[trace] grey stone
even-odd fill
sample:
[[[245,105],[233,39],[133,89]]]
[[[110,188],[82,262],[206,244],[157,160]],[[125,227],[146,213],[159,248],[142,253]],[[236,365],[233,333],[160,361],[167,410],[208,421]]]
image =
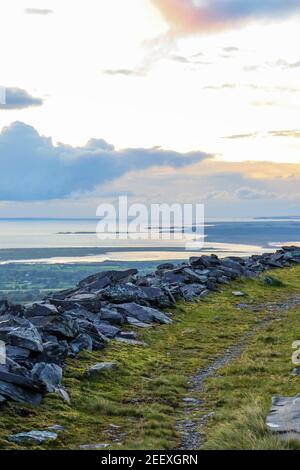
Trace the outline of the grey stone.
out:
[[[0,380],[0,394],[5,397],[17,402],[25,402],[36,406],[40,404],[42,399],[42,395],[40,393],[31,391],[32,390],[22,388],[22,387],[6,382]]]
[[[266,423],[267,428],[274,433],[278,434],[278,436],[287,439],[293,439],[300,440],[300,395],[296,395],[298,396],[288,398],[277,396],[273,397],[272,402],[272,406],[269,415],[267,416]]]
[[[43,349],[41,336],[36,328],[29,322],[25,320],[23,324],[25,326],[10,326],[11,321],[0,323],[0,340],[2,340],[6,343],[12,346],[22,347],[31,351],[37,352],[41,352]],[[6,325],[3,324],[6,323]]]
[[[74,338],[78,335],[79,331],[77,321],[67,314],[63,316],[38,316],[30,318],[32,322],[39,330],[48,334],[53,335],[61,339],[70,338]]]
[[[110,284],[110,283],[131,281],[130,280],[138,273],[137,269],[131,269],[123,271],[114,270],[108,271],[104,271],[88,277],[79,282],[78,287],[82,287],[95,290],[94,289],[98,290],[103,288],[102,285],[108,282],[105,286]]]
[[[121,325],[125,322],[124,318],[120,313],[113,309],[103,307],[102,309],[101,307],[100,316],[101,320],[107,321],[112,324]]]
[[[141,341],[120,336],[117,336],[115,339],[119,342],[121,342],[128,345],[135,346],[147,346],[147,344],[146,343]]]
[[[102,335],[103,335],[108,338],[114,338],[120,331],[120,329],[107,323],[101,323],[97,324],[97,326],[98,331],[100,331]]]
[[[167,324],[171,323],[171,319],[165,314],[155,309],[150,307],[146,307],[139,305],[135,303],[124,303],[126,304],[118,305],[118,309],[127,316],[136,318],[140,321],[146,323],[157,322],[163,324]]]
[[[32,371],[32,376],[44,384],[46,389],[48,393],[54,392],[59,386],[61,382],[62,378],[62,368],[56,364],[42,363],[38,363],[33,367]]]
[[[42,444],[49,441],[53,441],[57,439],[58,435],[54,432],[46,431],[30,431],[28,432],[24,432],[8,436],[8,441],[13,442],[17,444],[29,443],[30,444]]]
[[[53,305],[48,303],[42,302],[38,303],[36,303],[29,305],[25,307],[25,316],[28,318],[35,316],[37,316],[58,315],[58,311],[56,307]]]
[[[47,342],[43,344],[43,352],[40,354],[35,358],[36,362],[43,362],[61,364],[69,354],[69,347],[67,342],[65,341],[61,341],[57,343]]]
[[[101,362],[103,363],[98,363],[89,368],[85,373],[86,376],[88,377],[92,377],[96,376],[102,372],[104,371],[116,369],[116,363],[108,362]]]
[[[65,428],[63,426],[59,425],[54,425],[47,427],[48,432],[49,431],[58,432],[64,432],[65,430]]]
[[[148,323],[144,323],[140,321],[133,317],[127,317],[127,323],[132,326],[134,326],[140,328],[151,328],[152,326],[152,325]]]
[[[70,344],[70,347],[73,353],[76,354],[83,350],[92,351],[93,347],[93,343],[92,339],[88,334],[84,333],[80,333]]]
[[[110,446],[110,444],[103,443],[99,443],[97,444],[93,444],[79,445],[80,449],[85,450],[93,450],[104,449]]]
[[[245,293],[240,291],[233,291],[232,294],[237,297],[241,297],[245,296]]]

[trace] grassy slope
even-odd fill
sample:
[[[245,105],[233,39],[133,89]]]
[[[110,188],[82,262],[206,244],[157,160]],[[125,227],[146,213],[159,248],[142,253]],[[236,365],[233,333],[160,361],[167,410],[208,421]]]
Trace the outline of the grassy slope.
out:
[[[77,449],[81,444],[102,443],[111,443],[110,449],[172,449],[179,443],[174,425],[182,413],[182,397],[187,395],[187,379],[200,368],[208,364],[222,353],[230,345],[238,342],[243,334],[266,316],[266,312],[254,313],[249,310],[239,310],[234,307],[238,300],[230,293],[235,289],[242,290],[248,294],[244,301],[257,303],[280,300],[300,291],[300,267],[276,271],[273,275],[284,281],[285,286],[265,287],[260,280],[240,280],[199,302],[192,304],[181,304],[173,313],[174,324],[167,326],[159,326],[140,333],[140,337],[147,343],[147,347],[129,346],[112,341],[105,351],[81,354],[80,360],[70,360],[65,373],[64,385],[71,395],[71,406],[54,395],[47,396],[39,408],[16,404],[7,405],[0,413],[0,449],[22,448],[6,441],[5,437],[10,433],[33,429],[43,429],[52,424],[61,424],[67,429],[57,441],[42,447],[53,449]],[[273,394],[291,395],[300,392],[299,379],[291,377],[291,344],[300,337],[300,308],[289,311],[283,322],[275,322],[260,329],[255,336],[249,338],[243,356],[223,369],[220,377],[207,380],[204,395],[209,410],[216,408],[216,413],[208,425],[206,448],[279,448],[296,447],[293,443],[282,443],[266,432],[263,423]],[[98,361],[114,361],[119,365],[116,371],[103,373],[100,378],[89,380],[83,378],[84,369]],[[120,433],[126,433],[120,437],[121,442],[114,442]],[[110,428],[111,424],[122,428]]]

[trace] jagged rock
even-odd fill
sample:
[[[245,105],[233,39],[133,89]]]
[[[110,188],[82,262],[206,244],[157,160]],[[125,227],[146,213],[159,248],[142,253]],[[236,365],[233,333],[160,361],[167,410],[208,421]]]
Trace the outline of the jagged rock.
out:
[[[103,297],[110,302],[116,304],[120,304],[128,302],[142,301],[147,302],[148,298],[147,296],[141,288],[132,284],[126,283],[128,284],[123,284],[114,286],[107,289],[103,292]]]
[[[158,271],[167,270],[171,270],[175,268],[175,265],[172,263],[164,263],[159,265],[158,265],[156,269]]]
[[[58,387],[55,391],[65,402],[69,403],[71,402],[69,394],[61,387]]]
[[[101,307],[100,316],[101,320],[106,321],[112,324],[120,325],[124,324],[125,321],[123,316],[118,311],[111,308],[107,308],[103,307],[102,309]]]
[[[118,309],[127,316],[136,318],[140,321],[146,323],[157,322],[163,324],[167,324],[171,323],[171,319],[163,313],[157,310],[150,307],[146,307],[139,305],[135,303],[124,303],[126,304],[118,305]]]
[[[187,301],[191,301],[195,299],[196,298],[202,298],[210,292],[206,289],[206,286],[199,284],[191,284],[181,288],[181,293],[183,298]]]
[[[57,343],[48,342],[43,344],[43,352],[34,359],[38,362],[44,362],[51,363],[62,364],[66,357],[68,356],[69,352],[69,347],[67,342],[65,341],[61,341]]]
[[[7,370],[0,369],[0,381],[5,383],[10,384],[16,385],[29,390],[36,391],[40,393],[45,391],[44,388],[41,383],[37,380],[35,380],[35,377],[30,378],[29,374],[26,376],[10,372]]]
[[[41,403],[42,397],[41,393],[34,392],[28,389],[23,388],[14,384],[6,382],[0,380],[0,395],[10,399],[17,402],[23,402],[31,404],[35,406],[39,405]]]
[[[93,377],[104,371],[111,370],[116,368],[116,363],[108,362],[101,362],[103,363],[98,363],[90,367],[85,373],[86,376],[89,377]]]
[[[6,355],[11,359],[17,362],[22,362],[28,358],[30,354],[30,352],[28,349],[15,346],[7,345],[6,348]]]
[[[88,277],[79,282],[78,285],[79,288],[84,288],[90,290],[98,290],[102,289],[112,283],[119,282],[126,282],[131,281],[134,276],[138,273],[137,269],[128,269],[130,270],[120,271],[114,270],[108,271],[104,271]]]
[[[60,385],[62,378],[62,372],[63,372],[61,367],[55,364],[43,363],[37,363],[33,368],[31,372],[33,377],[43,383],[48,393],[54,392]]]
[[[25,307],[25,314],[26,318],[34,317],[35,316],[39,316],[58,315],[58,311],[56,307],[54,305],[47,303],[41,302],[39,303],[35,303]]]
[[[42,444],[49,441],[53,441],[57,439],[58,436],[57,433],[48,431],[30,431],[28,432],[24,432],[8,436],[8,441],[13,442],[17,444],[29,443],[30,444]]]
[[[93,343],[92,339],[88,334],[84,333],[81,333],[70,343],[70,347],[73,353],[77,354],[81,351],[85,350],[92,351],[93,347]]]
[[[48,334],[53,335],[61,339],[70,338],[74,338],[78,335],[79,331],[78,325],[76,320],[74,320],[71,316],[67,315],[61,316],[37,316],[31,318],[32,323],[36,326],[38,330],[42,331]]]
[[[78,324],[80,332],[86,334],[90,336],[93,342],[93,349],[99,350],[104,348],[106,343],[108,340],[107,339],[101,332],[97,325],[87,321],[83,320],[78,320]]]
[[[0,396],[0,405],[6,402],[6,398],[1,395]]]
[[[28,349],[31,351],[41,352],[43,349],[41,336],[36,328],[27,320],[14,318],[4,321],[0,321],[0,340],[4,341],[8,345],[20,347]]]
[[[161,279],[163,284],[175,284],[180,286],[181,285],[187,282],[190,282],[190,277],[186,274],[184,272],[180,272],[179,273],[177,269],[175,270],[169,271],[165,271],[163,274]]]
[[[273,397],[272,402],[272,406],[269,415],[267,416],[266,423],[267,428],[274,433],[278,434],[278,436],[284,439],[292,439],[300,441],[300,395],[289,398],[281,397],[277,396]]]
[[[107,323],[101,323],[97,324],[97,326],[98,331],[100,331],[102,335],[103,335],[108,338],[114,338],[120,331],[120,329]]]
[[[148,323],[144,323],[140,321],[133,317],[127,317],[127,323],[132,326],[134,326],[140,328],[148,328],[152,327],[152,325]]]

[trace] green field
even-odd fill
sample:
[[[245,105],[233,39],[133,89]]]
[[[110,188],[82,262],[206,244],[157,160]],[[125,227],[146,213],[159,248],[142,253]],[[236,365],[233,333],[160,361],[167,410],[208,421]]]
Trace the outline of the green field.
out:
[[[56,442],[41,447],[47,449],[77,449],[81,445],[100,443],[109,444],[109,449],[172,449],[179,446],[181,438],[177,425],[178,421],[186,417],[183,399],[189,396],[200,400],[204,404],[192,414],[196,421],[207,413],[214,413],[204,426],[199,426],[204,449],[277,449],[300,448],[298,443],[281,441],[266,430],[264,423],[273,395],[280,394],[290,397],[300,392],[299,378],[292,376],[292,342],[300,338],[300,306],[295,306],[282,313],[276,306],[300,293],[300,267],[278,270],[272,273],[279,281],[275,287],[265,286],[262,280],[245,279],[237,281],[197,303],[180,305],[171,312],[173,320],[171,325],[155,327],[138,333],[148,346],[130,346],[111,341],[106,350],[92,353],[82,353],[77,360],[69,360],[65,372],[64,385],[71,397],[71,404],[67,404],[55,395],[48,395],[39,408],[12,403],[2,408],[0,422],[0,449],[23,448],[8,442],[5,438],[10,433],[43,428],[55,424],[64,425],[65,431]],[[189,392],[187,382],[190,377],[222,356],[230,346],[240,342],[243,337],[245,343],[240,355],[222,368],[213,376],[205,380],[203,389]],[[114,361],[118,368],[89,380],[84,377],[85,368],[99,361]],[[234,289],[242,290],[247,295],[242,299],[249,306],[242,309],[237,308],[238,299],[231,294]],[[270,302],[275,305],[274,309],[269,307]]]

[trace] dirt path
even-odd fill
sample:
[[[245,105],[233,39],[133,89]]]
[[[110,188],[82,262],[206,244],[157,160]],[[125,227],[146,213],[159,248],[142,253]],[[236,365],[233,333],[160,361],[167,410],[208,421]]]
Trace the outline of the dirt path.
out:
[[[222,368],[240,357],[246,344],[248,339],[254,335],[261,328],[274,321],[278,321],[283,319],[284,313],[300,304],[300,295],[294,295],[281,302],[275,303],[270,302],[258,305],[243,303],[245,304],[237,304],[237,308],[242,309],[246,308],[254,312],[259,312],[265,310],[270,313],[245,334],[240,342],[231,346],[225,351],[223,356],[218,358],[206,368],[198,370],[196,374],[189,379],[188,384],[188,393],[183,400],[184,404],[183,410],[185,418],[177,423],[177,430],[181,437],[179,450],[196,450],[200,449],[204,442],[205,436],[201,431],[205,426],[210,418],[213,414],[214,410],[208,410],[205,402],[192,397],[194,392],[201,393],[204,388],[204,383],[207,378],[216,377],[218,370]],[[206,412],[200,418],[196,416],[199,411]]]

